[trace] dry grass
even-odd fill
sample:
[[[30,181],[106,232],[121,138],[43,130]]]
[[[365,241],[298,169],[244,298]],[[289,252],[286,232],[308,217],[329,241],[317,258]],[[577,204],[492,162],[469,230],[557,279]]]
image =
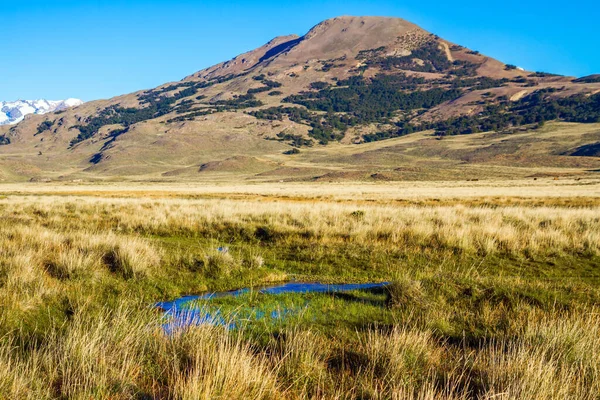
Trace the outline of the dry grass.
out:
[[[173,399],[254,398],[271,399],[294,398],[336,399],[349,398],[396,399],[597,399],[600,392],[600,296],[594,283],[553,281],[523,276],[500,276],[478,267],[457,271],[460,256],[497,257],[509,263],[521,259],[566,260],[593,266],[600,252],[600,210],[591,204],[583,207],[487,205],[473,208],[462,205],[416,206],[278,200],[267,203],[253,200],[146,198],[105,198],[86,196],[8,196],[0,202],[0,399],[118,399],[141,398]],[[341,263],[347,275],[361,270],[393,281],[385,307],[393,322],[382,326],[364,325],[332,328],[293,324],[276,333],[258,334],[252,325],[233,331],[217,327],[203,326],[166,334],[160,327],[160,315],[148,306],[151,302],[205,285],[236,285],[248,278],[266,281],[293,271],[291,255],[303,256],[315,271],[329,269],[329,263]],[[450,262],[415,271],[406,266],[406,254]],[[212,242],[232,244],[229,254],[216,251]],[[575,274],[591,273],[570,265]],[[372,265],[361,259],[368,252]]]
[[[167,337],[160,328],[157,319],[136,309],[119,308],[89,317],[83,312],[76,314],[65,330],[58,326],[48,331],[42,348],[24,354],[19,344],[5,340],[0,347],[0,397],[14,399],[33,399],[68,398],[79,399],[126,399],[148,396],[154,398],[202,399],[225,398],[281,398],[275,377],[275,371],[268,367],[264,356],[255,356],[239,335],[229,334],[221,328],[206,326],[194,328]]]
[[[363,202],[371,204],[375,202],[423,205],[465,204],[566,205],[600,205],[600,180],[594,177],[560,178],[549,177],[510,180],[450,181],[440,181],[426,182],[419,181],[374,183],[352,182],[302,183],[281,182],[277,183],[233,183],[217,184],[210,182],[201,184],[180,182],[156,183],[141,183],[137,182],[88,184],[84,183],[21,183],[17,184],[3,183],[0,189],[0,193],[7,195],[35,195],[84,196],[118,198],[209,198],[272,201],[284,200],[288,201]]]
[[[598,334],[600,330],[600,319],[596,309],[580,315],[566,315],[561,318],[542,316],[533,316],[529,323],[523,325],[523,332],[520,340],[504,340],[496,343],[492,342],[472,357],[472,368],[483,377],[483,398],[540,399],[596,399],[600,391],[599,370],[600,343]]]
[[[0,212],[4,218],[15,218],[43,224],[53,230],[41,233],[48,236],[45,245],[56,246],[72,241],[67,237],[56,237],[57,233],[83,230],[109,233],[103,240],[114,248],[114,252],[108,255],[113,260],[114,268],[129,276],[136,274],[132,270],[134,264],[144,269],[155,262],[156,257],[147,258],[141,244],[132,238],[120,245],[115,242],[111,232],[159,235],[188,234],[212,234],[237,231],[269,240],[310,239],[311,243],[328,244],[350,242],[380,246],[393,246],[406,252],[419,252],[429,249],[477,253],[482,255],[500,253],[534,255],[539,254],[582,253],[597,255],[600,247],[600,210],[596,207],[573,208],[557,207],[530,207],[496,206],[466,207],[461,205],[421,207],[361,206],[322,202],[310,204],[282,201],[274,203],[226,200],[174,200],[114,199],[45,197],[9,197],[4,202]],[[140,257],[139,262],[129,262]],[[85,240],[101,240],[97,237]]]

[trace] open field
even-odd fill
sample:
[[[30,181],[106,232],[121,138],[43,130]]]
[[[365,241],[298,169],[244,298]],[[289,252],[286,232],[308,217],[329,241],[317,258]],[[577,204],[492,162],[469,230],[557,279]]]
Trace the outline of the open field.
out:
[[[121,183],[92,185],[76,184],[7,184],[0,187],[0,397],[14,399],[196,399],[201,398],[432,399],[598,399],[600,381],[600,179],[580,179],[372,184],[304,184],[282,183],[248,185]],[[384,290],[330,294],[268,296],[255,293],[203,303],[203,307],[220,310],[226,318],[243,319],[234,330],[206,325],[168,334],[161,328],[161,314],[151,304],[189,294],[262,285],[290,280],[333,282],[393,282]],[[287,319],[253,319],[253,315],[283,309],[295,310]],[[221,245],[229,248],[228,254],[217,251]]]
[[[299,183],[282,182],[272,183],[197,183],[175,182],[164,183],[146,182],[105,182],[93,184],[87,183],[6,183],[1,186],[0,195],[39,195],[147,198],[216,199],[295,201],[313,201],[365,203],[396,203],[422,205],[440,203],[474,201],[480,204],[484,201],[489,201],[490,205],[530,200],[542,204],[553,201],[584,201],[592,205],[597,204],[600,199],[600,176],[586,178],[550,178],[467,181],[444,181],[424,182],[420,181],[375,183],[355,182],[333,182]]]

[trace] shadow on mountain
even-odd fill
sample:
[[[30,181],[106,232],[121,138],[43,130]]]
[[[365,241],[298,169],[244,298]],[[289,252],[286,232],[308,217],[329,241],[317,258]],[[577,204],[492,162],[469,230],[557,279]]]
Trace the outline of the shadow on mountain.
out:
[[[568,152],[567,156],[568,155],[573,156],[596,157],[600,157],[600,142],[596,142],[598,143],[589,144],[579,147],[572,151]]]
[[[259,60],[257,64],[259,64],[278,55],[290,50],[302,41],[303,37],[291,40],[278,45],[267,51]]]

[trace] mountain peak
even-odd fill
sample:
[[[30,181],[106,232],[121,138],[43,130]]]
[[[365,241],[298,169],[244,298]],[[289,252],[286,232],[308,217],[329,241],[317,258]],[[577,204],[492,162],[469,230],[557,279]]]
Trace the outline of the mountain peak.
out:
[[[326,20],[313,27],[303,38],[302,42],[295,50],[301,58],[305,54],[311,53],[311,58],[334,58],[358,54],[361,50],[373,49],[403,41],[407,35],[426,36],[430,34],[414,24],[400,18],[382,17],[369,17],[343,16]]]
[[[390,29],[401,30],[407,27],[422,29],[414,24],[401,18],[393,17],[371,16],[355,16],[345,15],[332,18],[323,21],[314,26],[305,36],[310,36],[311,32],[325,30],[339,27],[344,28],[354,27],[358,29],[363,29],[368,30],[377,27],[382,27],[384,26]]]
[[[368,16],[341,16],[326,20],[314,26],[304,36],[290,35],[277,37],[257,49],[242,54],[228,61],[199,72],[185,79],[210,79],[247,72],[252,68],[274,62],[289,66],[298,63],[303,63],[313,59],[331,59],[355,56],[359,51],[385,47],[411,47],[411,43],[419,42],[431,34],[416,25],[400,18]]]

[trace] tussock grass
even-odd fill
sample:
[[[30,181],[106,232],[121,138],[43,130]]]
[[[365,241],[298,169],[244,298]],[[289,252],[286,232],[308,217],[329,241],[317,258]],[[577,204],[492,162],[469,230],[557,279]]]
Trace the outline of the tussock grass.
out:
[[[461,206],[405,207],[373,206],[357,210],[355,206],[332,203],[302,204],[281,202],[274,203],[222,200],[166,200],[98,199],[82,198],[77,200],[76,213],[71,210],[75,203],[51,197],[41,199],[9,197],[1,213],[4,218],[13,218],[20,214],[19,221],[30,223],[43,222],[48,228],[62,231],[71,229],[103,231],[164,236],[183,235],[214,237],[231,240],[252,240],[272,244],[307,243],[325,245],[348,243],[385,247],[391,246],[404,252],[441,251],[486,254],[552,255],[564,253],[582,253],[596,255],[600,252],[600,210],[596,207],[573,208],[551,207],[467,207]],[[52,217],[48,218],[46,209],[52,208]],[[356,211],[361,211],[361,218],[356,218]]]
[[[582,207],[493,205],[470,207],[455,205],[401,206],[316,202],[195,199],[167,199],[7,196],[0,204],[0,399],[119,399],[142,398],[173,399],[223,398],[408,399],[597,399],[600,388],[600,291],[597,286],[600,251],[600,208],[588,205]],[[294,295],[283,299],[288,305],[302,304],[304,311],[281,322],[248,321],[234,330],[204,325],[166,334],[161,327],[161,314],[151,307],[152,302],[210,289],[227,289],[279,280],[288,275],[307,276],[317,280],[387,280],[393,283],[383,292],[312,296],[307,304]],[[273,306],[277,299],[256,294],[221,302],[231,308]]]
[[[230,396],[234,398],[280,398],[273,368],[268,367],[264,356],[256,356],[239,335],[230,335],[221,328],[208,326],[196,327],[168,336],[161,329],[156,316],[124,305],[112,311],[106,311],[90,316],[85,309],[74,315],[67,327],[54,327],[48,331],[40,347],[25,354],[7,338],[0,347],[0,393],[7,398],[21,398],[42,399],[47,398],[102,399],[157,398],[206,399]]]

